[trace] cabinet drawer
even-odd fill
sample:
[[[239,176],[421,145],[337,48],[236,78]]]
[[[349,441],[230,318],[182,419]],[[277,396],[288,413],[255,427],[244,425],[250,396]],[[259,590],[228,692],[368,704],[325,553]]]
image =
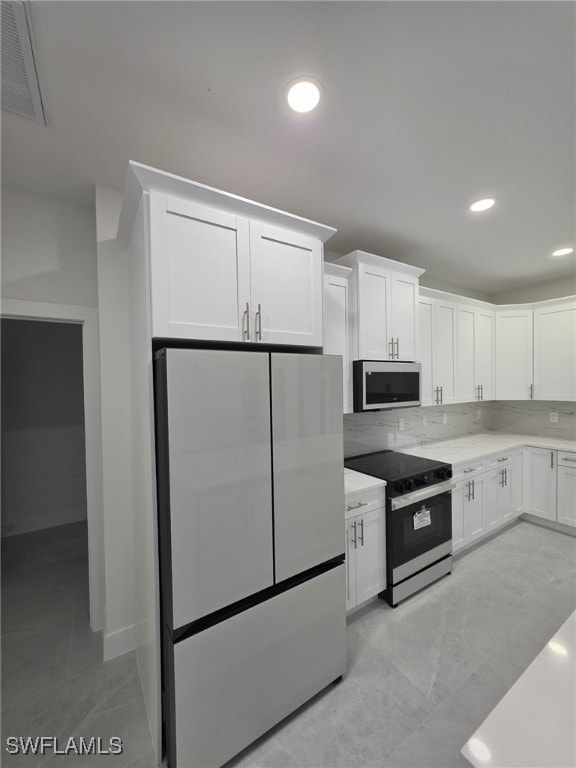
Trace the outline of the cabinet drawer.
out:
[[[505,466],[511,462],[516,454],[516,451],[511,451],[509,452],[503,453],[496,456],[493,456],[487,459],[486,466],[487,471]]]
[[[576,468],[576,452],[558,451],[557,456],[558,465]]]
[[[385,490],[384,488],[363,492],[357,492],[345,495],[345,519],[349,519],[359,515],[385,506]]]
[[[454,465],[453,470],[453,477],[454,481],[464,480],[469,479],[485,472],[486,472],[486,461],[484,458],[480,458],[472,462],[468,462]]]

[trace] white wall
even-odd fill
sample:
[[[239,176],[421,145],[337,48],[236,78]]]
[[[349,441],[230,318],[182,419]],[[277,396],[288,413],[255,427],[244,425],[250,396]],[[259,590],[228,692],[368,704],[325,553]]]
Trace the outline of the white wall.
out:
[[[6,316],[78,321],[82,325],[84,372],[86,454],[87,466],[86,484],[89,542],[90,604],[92,629],[100,629],[104,625],[105,599],[104,571],[105,561],[103,522],[101,495],[101,444],[98,340],[97,335],[97,296],[96,228],[94,210],[48,196],[2,188],[2,279],[0,287],[2,313]]]
[[[511,289],[497,294],[491,297],[489,301],[500,304],[526,303],[540,301],[574,295],[576,294],[576,270],[571,277],[557,279],[549,281]]]
[[[2,277],[1,296],[6,298],[80,306],[96,307],[98,301],[97,284],[95,219],[93,210],[49,197],[10,189],[2,189]]]
[[[134,511],[131,475],[131,410],[129,301],[127,255],[115,247],[115,237],[121,197],[115,192],[98,187],[96,193],[97,251],[100,357],[100,387],[102,410],[102,425],[104,542],[106,557],[106,619],[104,633],[104,657],[111,658],[134,648],[136,616],[134,571],[133,523]]]
[[[85,449],[82,356],[82,325],[10,319],[2,319],[2,536],[18,534],[86,519],[86,494]]]

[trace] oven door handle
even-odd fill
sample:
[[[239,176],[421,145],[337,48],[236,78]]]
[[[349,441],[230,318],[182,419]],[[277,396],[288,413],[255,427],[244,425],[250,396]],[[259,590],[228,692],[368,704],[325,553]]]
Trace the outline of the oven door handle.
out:
[[[410,493],[401,497],[391,499],[391,509],[396,510],[435,496],[455,488],[455,484],[451,482],[443,482],[426,488],[420,491]]]

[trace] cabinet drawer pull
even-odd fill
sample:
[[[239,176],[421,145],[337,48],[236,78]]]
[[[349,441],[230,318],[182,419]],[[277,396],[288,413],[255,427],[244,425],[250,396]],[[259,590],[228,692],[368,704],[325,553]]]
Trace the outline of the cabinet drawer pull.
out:
[[[256,335],[259,340],[262,340],[262,306],[259,302],[258,307],[256,314]]]
[[[575,462],[576,462],[576,458],[569,457],[565,456],[564,456],[560,458],[562,461]]]
[[[503,462],[509,460],[509,457],[505,457],[504,458],[500,458],[499,457],[498,462]]]
[[[347,511],[350,511],[368,505],[368,502],[358,502],[357,504],[347,505]]]
[[[244,316],[246,323],[245,322],[246,327],[245,331],[246,339],[250,341],[250,313],[249,302],[246,302],[246,307],[244,312]]]
[[[464,470],[464,473],[469,473],[474,471],[478,468],[469,468]]]

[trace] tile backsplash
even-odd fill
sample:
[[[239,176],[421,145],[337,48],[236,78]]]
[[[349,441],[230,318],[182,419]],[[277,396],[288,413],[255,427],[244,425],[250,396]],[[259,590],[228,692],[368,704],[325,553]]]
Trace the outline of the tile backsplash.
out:
[[[346,457],[380,449],[398,449],[492,430],[490,403],[462,403],[450,405],[394,409],[369,413],[344,414],[344,451]],[[399,428],[400,419],[404,419],[403,430]]]
[[[344,415],[344,452],[346,457],[380,449],[398,449],[485,432],[496,431],[557,437],[567,439],[576,439],[576,404],[572,402],[514,401],[490,401],[392,410]],[[558,413],[558,423],[550,423],[550,411]],[[399,429],[402,418],[403,429]]]
[[[495,401],[490,404],[492,413],[491,418],[491,423],[494,429],[505,432],[514,433],[522,433],[566,439],[576,439],[576,403],[560,401]],[[558,423],[552,423],[549,418],[551,412],[558,414]]]

